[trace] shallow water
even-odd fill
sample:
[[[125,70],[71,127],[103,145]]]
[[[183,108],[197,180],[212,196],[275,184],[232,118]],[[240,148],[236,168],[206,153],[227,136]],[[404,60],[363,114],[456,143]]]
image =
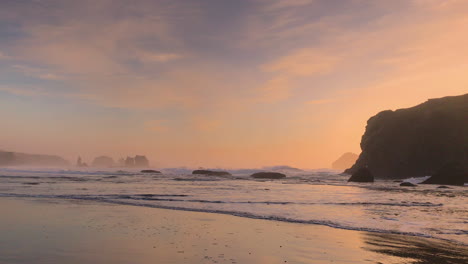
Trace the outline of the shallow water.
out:
[[[436,185],[420,185],[416,187],[400,187],[398,183],[391,181],[378,181],[372,184],[363,184],[347,183],[347,176],[324,170],[319,171],[289,172],[287,178],[282,180],[255,180],[248,177],[251,171],[247,170],[234,171],[233,176],[225,177],[191,175],[189,171],[181,169],[172,169],[162,170],[163,174],[142,174],[135,171],[101,170],[59,170],[2,168],[0,172],[0,197],[27,197],[92,200],[113,203],[140,206],[220,213],[252,218],[258,218],[300,223],[325,225],[337,228],[370,231],[382,233],[397,233],[448,240],[468,245],[468,193],[466,187],[451,186],[447,189],[438,189]],[[422,179],[411,179],[416,183]]]

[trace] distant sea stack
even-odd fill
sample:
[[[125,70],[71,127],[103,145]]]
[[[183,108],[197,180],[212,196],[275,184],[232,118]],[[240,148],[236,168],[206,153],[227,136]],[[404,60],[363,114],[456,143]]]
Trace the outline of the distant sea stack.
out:
[[[149,167],[149,160],[144,156],[136,155],[134,159],[135,165],[135,167]]]
[[[358,154],[357,154],[349,152],[345,153],[336,160],[336,161],[332,163],[332,168],[338,170],[344,170],[349,168],[355,163],[359,156]]]
[[[376,178],[394,178],[399,179],[411,177],[418,177],[432,175],[445,165],[451,163],[461,164],[463,170],[468,171],[468,94],[458,96],[453,96],[436,99],[431,99],[426,102],[415,107],[393,111],[383,111],[368,120],[366,130],[361,141],[362,152],[354,165],[345,172],[352,174],[361,168],[367,167]]]
[[[146,156],[137,155],[134,157],[127,157],[125,160],[121,159],[118,162],[119,165],[125,167],[129,167],[129,168],[133,167],[140,168],[146,168],[150,167],[149,161],[146,157]]]
[[[14,152],[0,151],[0,167],[5,166],[26,166],[55,167],[59,167],[68,166],[69,162],[62,158],[58,156],[51,155],[33,154],[29,154]]]

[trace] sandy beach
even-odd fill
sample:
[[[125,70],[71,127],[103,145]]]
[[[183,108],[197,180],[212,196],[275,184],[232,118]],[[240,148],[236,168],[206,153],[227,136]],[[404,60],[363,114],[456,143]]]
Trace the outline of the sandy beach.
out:
[[[413,237],[336,229],[324,226],[288,223],[274,221],[250,219],[226,215],[118,205],[89,201],[69,200],[0,198],[0,208],[2,215],[0,222],[0,263],[184,263],[466,263],[468,259],[467,248],[463,246],[440,241]]]

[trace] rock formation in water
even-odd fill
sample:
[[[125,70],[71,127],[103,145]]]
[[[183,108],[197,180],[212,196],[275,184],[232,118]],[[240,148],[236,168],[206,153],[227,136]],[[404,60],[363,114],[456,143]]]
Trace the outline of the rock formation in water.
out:
[[[417,185],[410,182],[403,182],[398,186],[409,187],[416,187]]]
[[[79,167],[88,167],[87,163],[83,162],[82,161],[81,157],[79,156],[77,160],[76,166]]]
[[[251,177],[255,178],[264,179],[278,179],[285,178],[286,176],[286,175],[281,173],[275,172],[259,172],[251,175]]]
[[[31,154],[20,153],[16,152],[0,151],[0,166],[40,166],[61,167],[69,165],[68,161],[58,156],[51,155]]]
[[[136,155],[134,159],[135,163],[135,167],[149,167],[149,163],[148,159],[144,156]]]
[[[351,174],[364,167],[368,168],[376,178],[401,178],[418,177],[432,175],[447,163],[456,162],[462,165],[464,171],[468,171],[468,94],[463,95],[432,99],[415,107],[393,111],[383,111],[368,120],[366,130],[361,141],[362,152],[354,165],[345,172]]]
[[[348,180],[348,182],[374,182],[374,177],[368,168],[361,168],[352,174],[352,175]]]
[[[131,157],[127,157],[125,160],[125,167],[134,167],[135,165],[135,159]]]
[[[100,156],[98,157],[97,157],[93,160],[92,165],[93,167],[97,167],[104,168],[113,167],[115,164],[113,158],[106,156]]]
[[[124,160],[125,159],[119,159],[118,161],[118,165],[120,166],[132,168],[146,168],[150,167],[149,161],[146,157],[146,156],[137,155],[134,157],[128,157]]]
[[[468,171],[464,169],[464,167],[459,163],[449,163],[441,168],[433,175],[428,179],[421,183],[424,184],[434,184],[455,185],[464,185],[465,182],[468,182]]]
[[[225,171],[221,171],[205,170],[201,169],[199,170],[195,170],[191,173],[194,174],[208,175],[213,176],[228,176],[232,174],[230,173]]]
[[[349,152],[345,153],[341,156],[334,162],[332,164],[332,168],[338,170],[344,170],[349,168],[355,163],[359,156],[360,155],[358,155],[354,153]]]
[[[154,173],[159,174],[162,172],[155,170],[142,170],[139,172],[144,173]]]

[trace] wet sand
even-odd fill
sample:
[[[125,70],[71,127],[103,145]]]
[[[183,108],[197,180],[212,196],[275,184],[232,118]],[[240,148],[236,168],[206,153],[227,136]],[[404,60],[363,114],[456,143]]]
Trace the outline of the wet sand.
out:
[[[173,263],[349,263],[468,263],[468,247],[436,240],[405,236],[335,229],[330,227],[250,219],[226,215],[169,210],[72,200],[0,198],[0,263]]]

